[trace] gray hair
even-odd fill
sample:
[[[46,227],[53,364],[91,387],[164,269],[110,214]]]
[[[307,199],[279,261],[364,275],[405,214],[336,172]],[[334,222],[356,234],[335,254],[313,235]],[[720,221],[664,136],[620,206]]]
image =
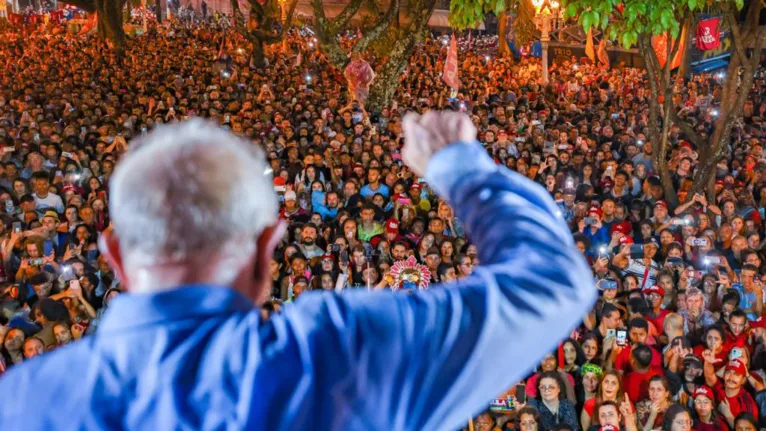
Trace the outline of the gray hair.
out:
[[[130,150],[117,166],[110,182],[111,197],[109,207],[114,229],[119,238],[122,252],[127,260],[140,265],[185,262],[191,258],[203,256],[247,256],[253,252],[256,238],[277,219],[278,205],[270,175],[265,175],[267,167],[261,149],[212,124],[198,119],[181,123],[162,126],[148,135],[132,142]]]

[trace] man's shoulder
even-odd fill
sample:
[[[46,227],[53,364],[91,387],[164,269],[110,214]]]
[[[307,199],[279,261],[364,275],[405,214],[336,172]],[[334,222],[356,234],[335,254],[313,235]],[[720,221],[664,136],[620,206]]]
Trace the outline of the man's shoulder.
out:
[[[14,429],[13,425],[18,419],[29,425],[30,418],[28,413],[39,408],[36,406],[54,405],[64,398],[73,405],[78,403],[77,396],[85,395],[83,391],[73,391],[72,389],[81,385],[87,376],[90,365],[88,361],[92,347],[90,340],[83,340],[24,362],[9,369],[0,379],[0,405],[4,405],[0,412],[0,429]]]

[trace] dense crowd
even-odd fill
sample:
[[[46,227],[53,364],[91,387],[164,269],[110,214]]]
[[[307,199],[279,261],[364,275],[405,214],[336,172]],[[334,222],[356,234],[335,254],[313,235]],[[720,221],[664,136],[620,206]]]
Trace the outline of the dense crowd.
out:
[[[251,69],[243,40],[209,25],[171,25],[129,41],[126,56],[119,62],[106,47],[90,39],[41,34],[0,33],[0,61],[7,71],[0,76],[0,239],[2,295],[0,303],[0,371],[95,332],[111,300],[122,292],[120,281],[98,251],[98,234],[110,226],[108,183],[115,165],[134,140],[157,126],[197,116],[208,118],[262,148],[271,170],[253,175],[272,175],[289,230],[271,264],[272,298],[262,309],[264,319],[310,290],[383,289],[401,287],[391,267],[412,257],[432,286],[470,276],[478,262],[476,249],[451,207],[401,163],[401,119],[404,112],[449,109],[467,112],[479,129],[478,139],[497,162],[542,185],[554,196],[580,250],[591,264],[602,296],[580,326],[529,377],[493,400],[487,411],[472,421],[476,429],[563,430],[750,430],[766,425],[766,362],[762,251],[766,197],[766,162],[763,153],[766,82],[759,77],[744,109],[744,119],[734,128],[726,158],[718,165],[714,200],[701,193],[686,199],[699,154],[677,126],[670,126],[669,168],[679,196],[666,197],[652,156],[656,144],[646,138],[649,89],[643,71],[625,68],[600,69],[576,58],[552,67],[550,86],[540,85],[540,63],[535,59],[510,60],[487,55],[483,45],[495,39],[460,39],[460,92],[453,94],[440,78],[447,45],[434,36],[418,48],[400,83],[395,102],[376,115],[349,98],[343,74],[330,66],[317,49],[309,31],[290,35],[290,53],[270,52],[266,70]],[[704,137],[712,131],[721,80],[703,73],[685,81],[675,96]]]

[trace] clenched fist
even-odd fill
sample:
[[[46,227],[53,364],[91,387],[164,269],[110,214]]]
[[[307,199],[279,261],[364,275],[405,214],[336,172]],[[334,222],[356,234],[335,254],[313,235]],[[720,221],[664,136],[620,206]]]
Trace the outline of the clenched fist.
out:
[[[403,129],[405,140],[403,151],[403,161],[419,176],[425,176],[429,161],[434,154],[452,143],[460,141],[472,141],[476,139],[477,130],[467,115],[448,111],[441,112],[437,111],[430,111],[422,116],[410,112],[403,118]]]

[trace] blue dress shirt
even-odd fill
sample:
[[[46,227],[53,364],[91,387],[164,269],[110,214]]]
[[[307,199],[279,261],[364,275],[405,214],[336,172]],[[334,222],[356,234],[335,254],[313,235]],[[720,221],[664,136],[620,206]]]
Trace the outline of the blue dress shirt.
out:
[[[305,293],[297,303],[286,305],[282,313],[265,322],[249,300],[227,287],[195,285],[157,293],[123,295],[115,298],[95,335],[14,367],[0,378],[0,430],[244,430],[419,430],[456,429],[488,405],[489,400],[525,376],[578,322],[595,301],[596,293],[589,267],[573,245],[571,234],[561,218],[555,217],[557,207],[544,188],[495,164],[478,143],[456,143],[437,153],[429,165],[427,180],[442,196],[446,195],[478,247],[482,264],[473,275],[450,286],[413,294],[353,291],[341,295],[323,292]]]

